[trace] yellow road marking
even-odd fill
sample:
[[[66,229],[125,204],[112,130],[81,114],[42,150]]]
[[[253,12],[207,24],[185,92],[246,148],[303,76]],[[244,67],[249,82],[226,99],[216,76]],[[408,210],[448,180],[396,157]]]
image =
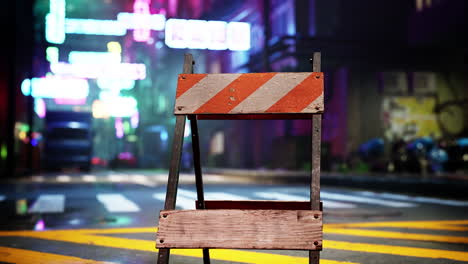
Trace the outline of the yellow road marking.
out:
[[[10,231],[0,232],[0,236],[11,236],[30,237],[48,240],[54,240],[74,243],[135,250],[157,252],[154,241],[103,236],[107,234],[142,233],[155,233],[158,229],[154,227],[143,227],[139,228],[97,229],[64,230],[35,232],[36,231]],[[336,224],[324,224],[324,232],[344,235],[377,237],[384,238],[459,243],[468,243],[468,238],[464,237],[434,235],[359,229],[355,228],[378,227],[407,228],[439,230],[464,231],[468,228],[461,225],[468,225],[468,220],[458,220],[454,221],[415,221]],[[360,243],[324,240],[324,249],[331,249],[374,253],[426,258],[441,258],[460,261],[468,261],[468,253],[456,251],[387,245]],[[250,263],[268,264],[273,263],[308,263],[306,257],[298,257],[258,252],[226,249],[211,250],[212,259]],[[172,249],[172,253],[183,256],[201,258],[202,254],[201,250],[195,249]],[[346,262],[327,260],[322,260],[321,263],[328,264],[342,264]]]
[[[429,249],[412,247],[394,246],[374,244],[362,243],[347,242],[339,241],[331,241],[327,240],[323,241],[323,245],[324,249],[333,249],[355,251],[362,252],[397,255],[425,258],[433,258],[435,259],[440,258],[461,261],[468,261],[468,253],[464,252],[434,249]]]
[[[80,263],[85,264],[110,264],[113,262],[103,262],[80,258],[55,254],[33,251],[29,250],[19,249],[4,247],[0,247],[0,262],[3,262],[19,264],[40,264],[49,263],[72,264]]]
[[[154,233],[157,229],[153,227],[151,228],[133,228],[111,229],[92,229],[45,231],[40,232],[30,231],[12,231],[0,232],[0,236],[10,236],[29,237],[50,240],[54,240],[82,244],[101,246],[142,251],[157,252],[155,248],[155,242],[146,240],[110,237],[94,234],[143,233]],[[308,257],[299,257],[268,253],[226,249],[214,249],[210,251],[210,258],[218,260],[231,261],[243,263],[269,264],[273,263],[298,264],[308,264]],[[190,257],[202,258],[202,250],[196,249],[172,249],[171,254]],[[321,264],[357,264],[352,262],[346,262],[321,259]]]
[[[329,224],[326,226],[338,228],[357,227],[381,227],[404,228],[422,229],[433,230],[460,231],[468,231],[468,227],[462,225],[468,225],[468,220],[450,220],[446,221],[412,221],[390,222],[373,222],[357,223],[335,224]]]
[[[428,241],[438,242],[455,243],[468,243],[468,237],[452,236],[435,235],[425,234],[409,233],[386,231],[358,229],[334,228],[324,227],[324,232],[328,234],[334,234],[355,236],[370,237],[386,238],[395,239],[409,240]]]

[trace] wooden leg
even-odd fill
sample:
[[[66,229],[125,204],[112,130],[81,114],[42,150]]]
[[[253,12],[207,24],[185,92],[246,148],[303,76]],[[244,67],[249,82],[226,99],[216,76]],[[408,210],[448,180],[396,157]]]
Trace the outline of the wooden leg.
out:
[[[319,264],[320,256],[320,251],[309,251],[309,264]]]
[[[179,174],[181,159],[182,150],[186,117],[185,115],[180,115],[176,117],[176,122],[174,134],[172,153],[170,166],[165,203],[165,210],[171,210],[175,209],[176,204],[177,190],[179,178]],[[157,264],[168,264],[169,262],[170,249],[159,249],[158,260]]]
[[[201,168],[199,140],[198,131],[197,120],[195,115],[189,116],[191,126],[192,138],[193,158],[194,162],[195,178],[196,184],[198,205],[196,206],[200,209],[205,209],[204,195],[203,184],[202,172]],[[209,249],[205,248],[203,251],[203,260],[204,264],[210,264]]]
[[[311,153],[312,159],[311,163],[312,167],[311,177],[310,194],[310,201],[312,210],[321,210],[320,193],[320,177],[321,155],[321,114],[314,114],[312,118],[312,146]],[[313,72],[321,72],[321,54],[317,52],[313,54],[312,63],[312,68]],[[309,264],[319,264],[320,255],[320,251],[314,250],[316,251],[309,251]]]

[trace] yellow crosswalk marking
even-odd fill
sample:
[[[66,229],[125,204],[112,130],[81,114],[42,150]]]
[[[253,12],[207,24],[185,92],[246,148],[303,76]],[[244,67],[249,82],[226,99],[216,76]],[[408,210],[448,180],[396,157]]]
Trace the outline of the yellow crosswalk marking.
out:
[[[399,228],[456,231],[463,231],[468,230],[468,220],[453,220],[449,221],[412,221],[390,222],[377,222],[334,224],[324,224],[324,234],[332,234],[406,240],[427,241],[449,243],[468,243],[468,237],[410,233],[382,230],[372,230],[368,228]],[[44,231],[40,232],[32,231],[0,231],[0,236],[27,237],[107,247],[142,251],[157,252],[154,241],[135,239],[121,238],[113,236],[105,236],[109,234],[150,233],[155,234],[158,229],[154,227],[138,227],[134,228],[96,229],[61,230]],[[424,258],[438,258],[461,261],[468,261],[468,252],[400,246],[327,240],[323,240],[324,250],[329,249],[406,256]],[[256,263],[260,264],[281,263],[308,263],[308,258],[260,252],[225,249],[211,250],[211,257],[216,260],[233,261],[243,263]],[[202,257],[202,251],[198,249],[172,249],[171,253],[182,256],[200,258]],[[338,264],[351,263],[330,260],[321,260],[321,264]]]
[[[355,251],[373,253],[396,255],[415,257],[426,258],[432,258],[436,259],[440,258],[445,259],[461,261],[468,261],[468,253],[466,252],[444,250],[434,249],[430,249],[411,247],[395,246],[375,244],[364,243],[360,243],[337,241],[324,240],[323,245],[324,249],[333,249]]]
[[[28,250],[5,247],[0,247],[0,262],[12,263],[19,264],[40,264],[49,263],[72,264],[80,263],[85,264],[112,264],[112,262],[103,262],[80,258],[55,254],[41,252]]]
[[[40,239],[61,241],[75,243],[125,249],[144,251],[157,252],[154,241],[122,238],[106,236],[102,236],[103,234],[144,233],[154,233],[158,230],[154,228],[133,228],[111,229],[91,229],[69,230],[45,231],[40,232],[30,231],[12,231],[0,232],[0,236],[14,236],[38,238]],[[210,251],[210,257],[215,260],[232,261],[242,263],[271,264],[272,263],[298,264],[308,264],[308,258],[268,253],[226,249],[214,249]],[[172,249],[171,253],[177,255],[191,257],[202,258],[202,250],[196,249]],[[352,262],[346,262],[322,259],[321,264],[357,264]]]
[[[463,226],[468,224],[468,220],[446,220],[444,221],[410,221],[388,222],[374,222],[356,223],[334,224],[330,224],[327,226],[337,228],[360,227],[379,227],[402,228],[411,228],[416,229],[435,230],[458,231],[468,231],[468,226]]]
[[[334,234],[356,236],[385,238],[406,240],[429,241],[435,242],[454,243],[468,243],[468,237],[453,236],[433,235],[427,234],[407,233],[401,232],[383,231],[373,230],[357,229],[335,228],[324,228],[324,232],[328,234]]]

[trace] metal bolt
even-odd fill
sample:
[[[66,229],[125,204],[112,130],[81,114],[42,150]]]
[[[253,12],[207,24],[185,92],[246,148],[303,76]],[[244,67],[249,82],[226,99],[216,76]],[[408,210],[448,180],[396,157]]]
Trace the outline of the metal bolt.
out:
[[[316,240],[313,244],[316,246],[320,245],[319,244],[318,240],[317,242]],[[162,242],[161,241],[161,243],[162,243]]]
[[[162,239],[158,242],[163,243],[164,243],[164,240]]]
[[[314,218],[317,219],[319,218],[319,215],[318,214],[314,214]]]
[[[163,218],[166,218],[168,215],[167,214],[163,214]]]

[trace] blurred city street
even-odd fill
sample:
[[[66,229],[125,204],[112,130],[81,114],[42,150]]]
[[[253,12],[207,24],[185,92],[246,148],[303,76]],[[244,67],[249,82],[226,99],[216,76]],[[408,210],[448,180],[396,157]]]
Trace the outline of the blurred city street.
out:
[[[0,74],[0,264],[88,263],[163,264],[211,263],[310,264],[447,264],[468,263],[468,52],[467,0],[158,0],[18,0],[5,2],[0,9],[0,25],[8,34],[2,40]]]
[[[137,171],[105,171],[94,173],[68,173],[36,175],[21,180],[0,185],[0,263],[48,263],[52,260],[57,263],[156,263],[155,239],[159,210],[163,209],[165,196],[167,172],[145,172]],[[359,188],[350,188],[323,186],[321,192],[324,210],[324,246],[321,263],[464,263],[468,262],[468,200],[435,197]],[[308,184],[290,184],[278,183],[274,180],[264,183],[212,174],[206,174],[205,179],[206,200],[308,200]],[[212,263],[307,263],[307,251],[277,251],[211,250]],[[177,203],[177,209],[194,209],[196,196],[193,174],[181,174]],[[171,263],[202,263],[201,250],[172,250]]]

